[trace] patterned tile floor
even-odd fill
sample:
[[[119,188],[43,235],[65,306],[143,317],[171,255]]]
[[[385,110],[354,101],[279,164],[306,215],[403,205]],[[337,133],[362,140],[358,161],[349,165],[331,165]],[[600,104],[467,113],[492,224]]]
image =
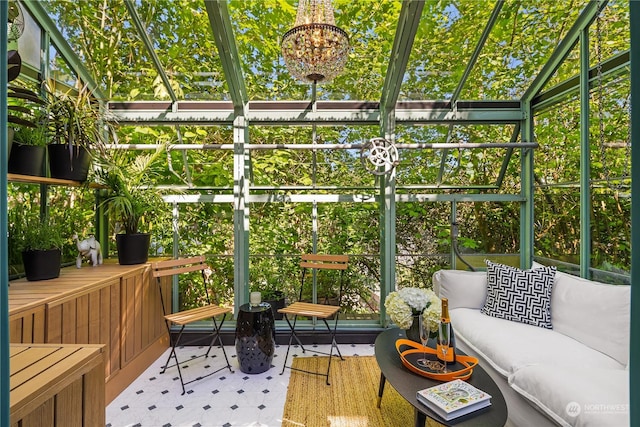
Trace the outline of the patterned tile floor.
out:
[[[250,426],[255,427],[275,427],[281,424],[290,373],[289,368],[280,376],[287,346],[277,346],[272,366],[268,371],[260,374],[245,374],[239,370],[234,346],[224,346],[234,373],[230,373],[226,368],[217,373],[187,385],[183,396],[176,368],[169,368],[164,374],[160,374],[161,366],[165,363],[169,350],[155,362],[123,392],[108,405],[106,413],[107,427],[137,426],[142,427],[185,427],[189,426],[214,427]],[[186,382],[205,373],[213,371],[225,365],[222,353],[218,348],[215,358],[194,358],[182,372]],[[343,356],[375,354],[373,344],[340,344],[339,348]],[[177,350],[180,361],[207,351],[201,347],[185,347]],[[304,355],[297,346],[291,350],[293,355],[306,356],[314,355],[308,351]],[[328,353],[328,344],[308,347]]]

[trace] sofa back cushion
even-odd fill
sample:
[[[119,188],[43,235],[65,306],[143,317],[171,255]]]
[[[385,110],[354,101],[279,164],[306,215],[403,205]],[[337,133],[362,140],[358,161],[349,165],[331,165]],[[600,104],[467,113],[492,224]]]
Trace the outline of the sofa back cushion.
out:
[[[459,308],[465,308],[480,309],[484,304],[487,293],[487,277],[486,272],[474,272],[458,270],[440,270],[434,273],[433,278],[434,292],[441,298],[448,298],[450,309]]]
[[[590,347],[610,356],[624,365],[628,364],[630,331],[630,285],[610,285],[576,277],[565,273],[557,272],[551,300],[551,316],[554,330],[577,340]]]

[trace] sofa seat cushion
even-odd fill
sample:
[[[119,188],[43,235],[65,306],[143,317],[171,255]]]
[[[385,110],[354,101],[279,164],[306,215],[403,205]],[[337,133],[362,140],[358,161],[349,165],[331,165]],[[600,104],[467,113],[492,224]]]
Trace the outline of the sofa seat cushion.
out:
[[[541,364],[522,368],[509,377],[509,383],[512,388],[535,406],[561,425],[587,427],[621,427],[629,425],[629,388],[628,372],[623,369],[618,370],[594,368],[587,370],[582,368]]]
[[[572,366],[585,369],[599,368],[624,370],[624,366],[614,359],[575,340],[552,330],[484,315],[478,309],[457,308],[450,311],[451,320],[457,340],[462,340],[475,352],[489,362],[496,371],[507,377],[519,369],[532,364],[546,364],[564,366]]]

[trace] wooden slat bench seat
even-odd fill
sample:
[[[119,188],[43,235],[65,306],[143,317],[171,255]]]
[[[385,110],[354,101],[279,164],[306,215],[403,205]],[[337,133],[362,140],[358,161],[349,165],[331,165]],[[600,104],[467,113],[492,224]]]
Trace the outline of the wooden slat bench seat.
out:
[[[82,426],[89,427],[105,425],[105,377],[104,362],[105,354],[103,345],[11,344],[10,349],[10,422],[12,427],[25,426],[51,427]]]

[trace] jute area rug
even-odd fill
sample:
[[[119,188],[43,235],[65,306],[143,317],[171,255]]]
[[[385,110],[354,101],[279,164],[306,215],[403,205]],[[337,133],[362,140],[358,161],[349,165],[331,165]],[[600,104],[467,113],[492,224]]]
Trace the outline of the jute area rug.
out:
[[[381,409],[377,408],[377,398],[380,376],[380,371],[374,356],[345,357],[344,361],[334,358],[331,365],[330,380],[331,385],[327,386],[324,377],[292,370],[284,410],[282,427],[399,427],[412,426],[414,422],[414,409],[387,381],[382,400]],[[293,361],[293,368],[315,371],[326,372],[328,357],[296,357]],[[427,426],[432,427],[441,425],[428,419]]]

